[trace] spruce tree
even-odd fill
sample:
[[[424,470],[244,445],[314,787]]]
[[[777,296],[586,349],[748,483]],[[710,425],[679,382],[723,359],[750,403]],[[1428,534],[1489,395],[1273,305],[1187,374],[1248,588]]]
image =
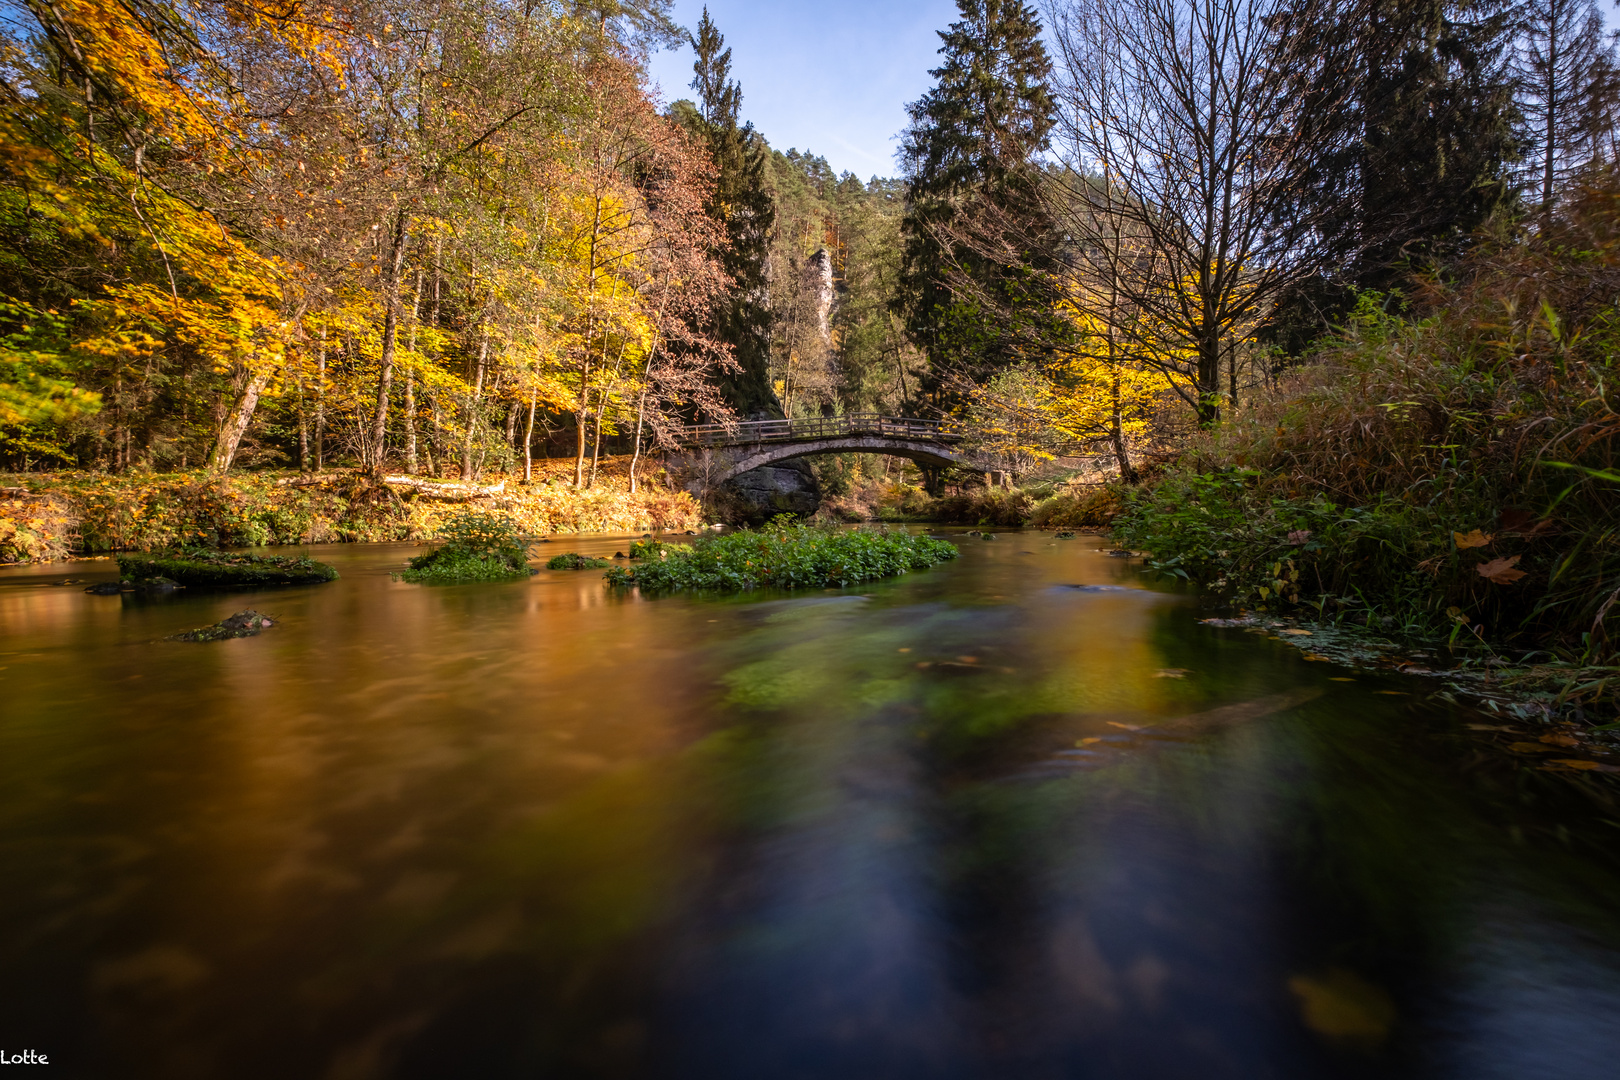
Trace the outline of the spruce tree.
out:
[[[922,390],[932,411],[943,411],[955,403],[951,383],[981,381],[1018,358],[1031,340],[1058,331],[1052,287],[1040,268],[1038,252],[1056,249],[1049,241],[1054,229],[1040,205],[1038,156],[1048,148],[1055,110],[1048,88],[1051,67],[1035,10],[1015,0],[956,0],[962,18],[940,34],[944,62],[931,72],[937,85],[909,108],[910,122],[900,151],[908,187],[901,276],[894,307],[914,343],[928,356],[931,371]],[[994,230],[1003,243],[974,243],[985,229]],[[1000,247],[1000,257],[986,253]]]
[[[1270,336],[1290,352],[1300,349],[1353,304],[1356,291],[1397,289],[1412,270],[1451,262],[1460,255],[1486,220],[1518,199],[1513,170],[1520,155],[1514,81],[1505,60],[1513,29],[1511,11],[1496,0],[1357,0],[1345,5],[1321,5],[1315,0],[1299,0],[1294,20],[1279,27],[1279,32],[1308,35],[1333,62],[1299,74],[1300,101],[1332,101],[1338,127],[1335,149],[1323,157],[1301,191],[1300,204],[1278,208],[1282,214],[1312,213],[1322,220],[1326,241],[1336,253],[1338,269],[1310,292],[1295,294],[1274,319]]]
[[[699,97],[696,110],[676,110],[676,115],[706,143],[717,170],[717,184],[708,205],[710,215],[725,226],[727,245],[720,258],[734,285],[711,314],[708,332],[731,346],[740,369],[724,377],[722,388],[730,404],[745,418],[781,417],[781,409],[770,383],[771,316],[766,277],[768,250],[775,219],[774,204],[765,179],[767,149],[751,125],[739,125],[741,89],[730,77],[731,52],[705,8],[696,33],[689,40],[697,56],[691,85]]]
[[[1522,8],[1513,68],[1520,87],[1519,103],[1525,118],[1526,176],[1544,214],[1551,214],[1561,189],[1591,163],[1612,149],[1617,116],[1616,87],[1619,64],[1614,36],[1606,32],[1595,0],[1542,0]]]

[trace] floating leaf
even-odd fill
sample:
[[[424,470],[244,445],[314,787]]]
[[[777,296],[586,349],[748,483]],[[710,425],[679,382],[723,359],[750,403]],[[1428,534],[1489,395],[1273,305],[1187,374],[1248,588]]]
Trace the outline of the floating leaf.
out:
[[[1541,736],[1539,741],[1546,744],[1570,748],[1582,745],[1580,740],[1568,735],[1555,733]]]
[[[1159,669],[1155,674],[1154,678],[1172,678],[1179,679],[1183,678],[1190,673],[1188,669],[1179,669],[1168,668],[1164,669]]]
[[[1476,570],[1479,575],[1497,584],[1504,585],[1510,584],[1526,576],[1525,572],[1514,569],[1522,556],[1515,555],[1510,557],[1499,558],[1477,565]]]
[[[1516,753],[1529,754],[1554,752],[1552,748],[1541,743],[1523,742],[1516,742],[1509,744],[1508,749]]]
[[[1312,632],[1307,630],[1299,629],[1283,629],[1278,632],[1282,634],[1298,636],[1312,636]]]
[[[1582,771],[1595,771],[1609,773],[1620,773],[1620,766],[1616,766],[1584,759],[1550,759],[1545,766],[1553,766]]]
[[[1307,1027],[1326,1038],[1372,1047],[1379,1044],[1386,1038],[1396,1018],[1395,1006],[1387,993],[1353,973],[1342,969],[1332,969],[1320,975],[1292,977],[1288,982],[1289,989],[1300,999],[1301,1017]]]
[[[1490,534],[1484,534],[1480,529],[1475,529],[1466,534],[1453,532],[1453,538],[1457,548],[1461,550],[1465,550],[1487,546],[1494,539]]]
[[[1092,736],[1083,738],[1077,741],[1075,745],[1078,747],[1086,747],[1103,741],[1101,737]]]

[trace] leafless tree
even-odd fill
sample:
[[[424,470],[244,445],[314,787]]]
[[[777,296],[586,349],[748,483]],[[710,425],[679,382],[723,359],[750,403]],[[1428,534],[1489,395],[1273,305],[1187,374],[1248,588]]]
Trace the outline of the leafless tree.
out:
[[[1106,308],[1110,349],[1126,349],[1158,365],[1205,425],[1219,419],[1223,369],[1233,384],[1242,345],[1286,290],[1322,270],[1328,253],[1310,216],[1284,213],[1301,176],[1336,136],[1330,121],[1338,100],[1301,98],[1297,71],[1326,62],[1317,43],[1287,30],[1298,22],[1299,4],[1278,0],[1048,0],[1048,22],[1056,43],[1059,121],[1053,144],[1065,167],[1051,172],[1046,194],[1070,234],[1064,260],[1075,279],[1070,293]]]

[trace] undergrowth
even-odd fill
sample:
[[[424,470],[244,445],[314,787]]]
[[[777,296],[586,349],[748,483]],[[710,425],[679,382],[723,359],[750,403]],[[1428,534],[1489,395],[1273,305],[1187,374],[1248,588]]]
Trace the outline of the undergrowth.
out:
[[[0,475],[0,563],[49,561],[79,554],[161,550],[184,546],[233,547],[315,543],[425,541],[440,538],[444,524],[470,505],[412,490],[376,485],[351,470],[332,470],[312,477],[290,472],[239,472],[224,477],[204,472],[103,474],[70,472]],[[636,494],[629,493],[625,476],[601,476],[594,488],[577,489],[557,475],[526,486],[510,479],[501,493],[477,498],[473,507],[509,519],[521,534],[688,529],[701,523],[701,508],[692,495],[644,484]]]
[[[1303,609],[1426,634],[1443,633],[1455,642],[1577,665],[1613,664],[1615,618],[1620,615],[1620,408],[1615,392],[1620,337],[1620,176],[1611,175],[1538,233],[1488,237],[1448,281],[1422,282],[1415,317],[1391,313],[1392,298],[1366,294],[1343,331],[1238,418],[1206,436],[1158,486],[1133,496],[1115,527],[1122,543],[1150,552],[1159,569],[1202,585],[1233,603],[1282,611]]]

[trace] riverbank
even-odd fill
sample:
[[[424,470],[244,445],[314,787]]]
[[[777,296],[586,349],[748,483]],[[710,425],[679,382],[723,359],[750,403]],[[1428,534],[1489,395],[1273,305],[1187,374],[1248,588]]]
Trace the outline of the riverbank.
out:
[[[538,461],[531,484],[511,477],[486,476],[470,487],[418,478],[423,482],[376,485],[353,470],[332,470],[311,476],[285,471],[238,472],[222,476],[207,472],[102,474],[78,472],[0,474],[0,563],[38,562],[123,551],[147,551],[189,544],[221,547],[435,540],[457,511],[471,506],[507,518],[522,535],[690,529],[702,524],[702,509],[695,497],[642,478],[637,493],[629,492],[627,460],[604,459],[593,487],[582,489],[571,486],[572,461]]]

